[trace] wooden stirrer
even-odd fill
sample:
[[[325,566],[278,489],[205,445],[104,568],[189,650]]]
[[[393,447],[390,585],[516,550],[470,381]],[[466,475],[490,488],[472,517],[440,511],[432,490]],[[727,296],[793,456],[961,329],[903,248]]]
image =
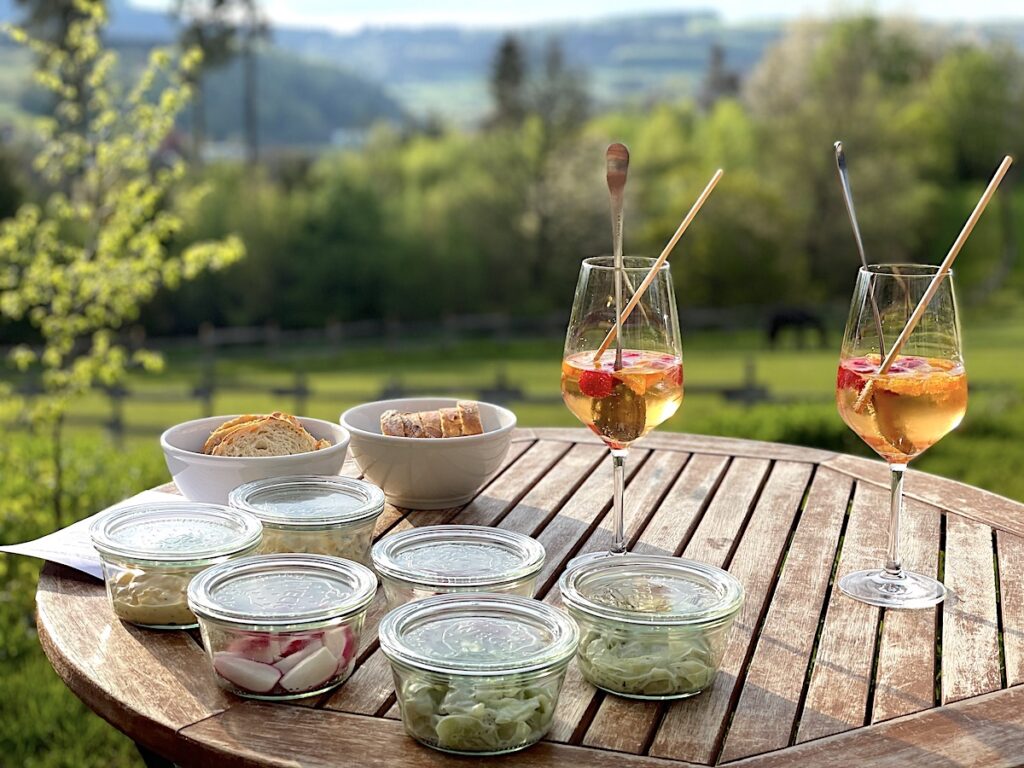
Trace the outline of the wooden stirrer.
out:
[[[1012,163],[1013,158],[1007,154],[1002,161],[964,226],[908,320],[906,324],[882,362],[876,376],[887,373],[922,317],[928,305],[959,254],[963,246]],[[867,382],[854,406],[855,411],[860,412],[869,397],[874,378]]]
[[[712,177],[680,224],[677,229],[644,279],[636,290],[597,350],[593,361],[598,362],[604,353],[615,340],[617,336],[617,329],[624,323],[635,308],[680,239],[716,186],[723,174],[723,169],[718,169]]]

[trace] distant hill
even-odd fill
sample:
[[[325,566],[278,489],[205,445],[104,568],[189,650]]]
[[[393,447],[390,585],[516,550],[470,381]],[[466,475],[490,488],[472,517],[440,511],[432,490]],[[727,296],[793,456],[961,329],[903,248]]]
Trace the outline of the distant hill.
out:
[[[376,121],[403,122],[407,117],[400,103],[377,84],[327,64],[309,61],[277,50],[260,56],[257,83],[257,111],[262,141],[269,145],[320,145],[344,140],[347,134],[367,128]],[[206,83],[207,133],[214,140],[241,140],[244,134],[242,118],[242,64],[237,60],[211,74]]]
[[[549,39],[560,40],[569,63],[587,72],[593,97],[600,103],[609,104],[680,97],[692,94],[706,67],[712,45],[718,43],[726,50],[726,65],[746,74],[783,32],[782,24],[727,25],[712,11],[607,18],[592,22],[527,27],[516,32],[537,59]],[[275,28],[274,42],[283,49],[333,62],[385,83],[412,112],[420,114],[435,113],[461,121],[473,121],[487,108],[486,77],[492,56],[505,30],[446,27],[410,28],[368,28],[345,36],[299,29]]]
[[[257,110],[262,144],[266,146],[319,146],[344,140],[380,120],[403,122],[408,115],[400,103],[380,85],[327,62],[299,56],[277,47],[259,55],[257,83]],[[126,71],[138,71],[150,46],[173,42],[177,34],[176,24],[165,14],[143,10],[121,3],[114,3],[107,41],[122,54]],[[238,60],[211,72],[206,79],[206,137],[213,141],[240,143],[243,137],[242,68]],[[0,43],[0,123],[23,124],[26,115],[46,108],[47,98],[33,85],[30,75],[32,60],[23,50],[8,43]],[[0,0],[0,20],[17,19],[11,0]]]
[[[493,53],[505,30],[450,27],[370,28],[343,35],[322,29],[278,27],[272,30],[275,53],[266,58],[259,111],[270,143],[319,143],[334,132],[380,117],[394,119],[405,112],[420,117],[429,115],[464,124],[473,124],[488,110],[487,75]],[[593,98],[602,106],[681,98],[695,93],[715,43],[724,49],[726,66],[743,75],[749,72],[786,29],[783,23],[732,24],[724,22],[714,10],[616,16],[596,21],[530,26],[515,31],[536,58],[549,39],[561,40],[568,62],[586,72]],[[166,13],[135,7],[126,0],[110,0],[109,41],[122,47],[172,42],[177,34],[177,23]],[[213,99],[210,118],[216,137],[237,134],[234,105],[238,76],[236,67],[214,77],[210,90],[223,95],[223,102]],[[1024,49],[1024,22],[949,25],[946,31],[961,38],[1004,39]],[[8,112],[3,100],[13,75],[0,71],[0,118]],[[0,20],[12,18],[15,12],[12,0],[0,0]]]

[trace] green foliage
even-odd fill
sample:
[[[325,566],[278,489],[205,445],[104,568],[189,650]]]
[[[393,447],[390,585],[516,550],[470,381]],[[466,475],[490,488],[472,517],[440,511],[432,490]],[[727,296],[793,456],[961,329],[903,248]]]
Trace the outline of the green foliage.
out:
[[[937,261],[946,252],[1001,154],[1023,149],[1024,78],[1018,55],[995,45],[945,49],[926,29],[865,17],[834,22],[800,24],[765,57],[738,98],[719,99],[708,112],[687,101],[621,108],[582,122],[566,114],[573,79],[553,46],[543,70],[519,73],[515,43],[504,44],[495,60],[495,110],[507,117],[474,134],[440,127],[414,135],[379,126],[364,147],[322,157],[306,177],[281,181],[268,174],[249,182],[240,172],[216,168],[209,179],[216,190],[188,230],[197,238],[239,230],[252,252],[247,262],[188,288],[172,310],[164,297],[148,317],[154,331],[193,331],[200,322],[321,326],[327,321],[391,317],[439,322],[448,313],[498,312],[536,314],[566,310],[580,258],[607,252],[610,244],[602,150],[611,141],[624,141],[632,150],[624,229],[628,253],[657,255],[715,168],[726,169],[720,186],[678,247],[672,261],[681,308],[845,304],[858,261],[837,181],[831,144],[844,140],[868,256],[873,261]],[[1024,200],[1009,177],[976,230],[958,267],[962,294],[975,302],[997,296],[1009,302],[1020,282],[1020,239],[1014,230]]]
[[[27,558],[0,554],[0,582],[3,598],[0,602],[0,677],[5,695],[0,698],[0,748],[3,764],[28,768],[125,768],[141,764],[131,742],[90,712],[59,680],[46,660],[35,635],[34,596],[40,562]],[[62,504],[70,520],[82,518],[118,500],[162,481],[166,474],[158,452],[124,454],[103,441],[88,437],[66,437]],[[0,466],[21,470],[0,472],[0,498],[4,507],[0,519],[0,541],[9,542],[34,538],[52,530],[53,522],[48,511],[54,482],[51,446],[26,433],[12,433],[0,443]]]
[[[208,269],[221,268],[241,258],[242,242],[233,236],[188,244],[172,255],[168,245],[180,234],[184,218],[193,216],[201,200],[202,188],[182,188],[184,168],[178,161],[165,166],[153,158],[190,95],[183,78],[199,61],[192,51],[175,60],[165,51],[156,51],[133,87],[124,93],[112,79],[118,56],[103,47],[100,35],[105,19],[102,3],[76,0],[78,15],[69,25],[60,46],[30,37],[23,29],[7,28],[8,35],[36,52],[40,65],[35,78],[57,99],[53,117],[39,120],[38,132],[42,142],[33,167],[51,187],[41,204],[27,203],[0,225],[0,317],[13,321],[27,320],[40,333],[41,349],[19,346],[11,357],[21,370],[38,364],[46,396],[35,401],[29,415],[38,422],[60,417],[69,399],[97,384],[116,384],[130,362],[152,367],[159,363],[154,355],[141,351],[131,355],[116,339],[113,331],[137,316],[140,307],[162,286],[174,287]]]

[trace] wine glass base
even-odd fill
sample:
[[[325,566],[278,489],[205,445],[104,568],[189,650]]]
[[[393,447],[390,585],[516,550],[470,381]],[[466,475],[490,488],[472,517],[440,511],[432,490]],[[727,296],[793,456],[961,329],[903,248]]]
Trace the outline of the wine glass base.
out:
[[[904,570],[900,576],[893,576],[883,569],[851,572],[840,579],[839,586],[842,592],[852,598],[874,606],[897,609],[907,609],[924,608],[936,605],[944,600],[947,594],[945,586],[936,579]]]

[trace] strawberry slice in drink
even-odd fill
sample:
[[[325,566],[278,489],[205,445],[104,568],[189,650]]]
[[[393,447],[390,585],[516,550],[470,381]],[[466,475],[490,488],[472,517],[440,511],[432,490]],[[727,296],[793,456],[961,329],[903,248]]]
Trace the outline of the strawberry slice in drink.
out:
[[[590,398],[601,399],[608,397],[613,391],[615,384],[615,379],[612,374],[601,371],[586,370],[581,373],[579,380],[579,387],[582,393]]]
[[[879,365],[866,358],[851,358],[840,363],[837,376],[837,390],[854,389],[858,392],[862,391],[867,382],[869,376],[877,372]]]
[[[920,371],[929,371],[933,366],[924,358],[916,356],[900,356],[892,365],[888,371],[892,373],[904,373]]]

